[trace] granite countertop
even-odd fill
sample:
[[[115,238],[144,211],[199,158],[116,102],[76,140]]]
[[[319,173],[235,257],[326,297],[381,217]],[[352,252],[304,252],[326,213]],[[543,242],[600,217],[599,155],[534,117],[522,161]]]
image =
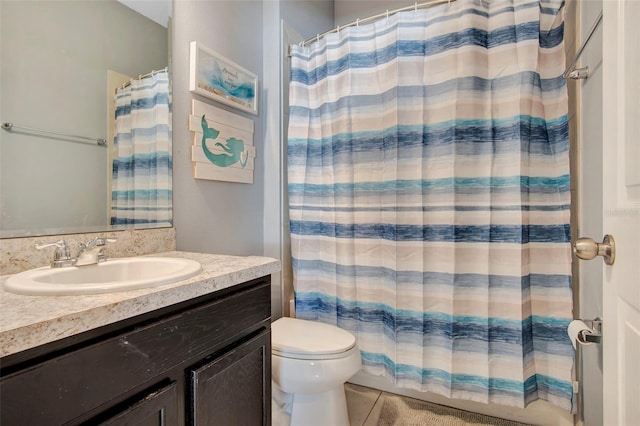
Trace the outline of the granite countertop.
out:
[[[150,288],[94,295],[58,296],[29,296],[13,294],[0,289],[0,358],[9,355],[86,331],[204,295],[279,271],[281,262],[272,258],[252,256],[247,257],[206,254],[174,251],[152,255],[157,256],[178,257],[196,260],[201,263],[203,269],[200,274],[188,279],[171,284]],[[10,275],[0,277],[0,284],[4,284]]]

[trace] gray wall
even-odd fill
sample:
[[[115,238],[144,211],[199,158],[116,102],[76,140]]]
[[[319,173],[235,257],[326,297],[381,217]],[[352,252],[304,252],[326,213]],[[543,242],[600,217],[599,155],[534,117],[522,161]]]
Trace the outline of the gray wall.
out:
[[[261,103],[257,117],[223,105],[189,92],[189,42],[197,41],[256,74],[260,82],[259,101],[264,93],[262,64],[263,8],[262,1],[197,1],[177,0],[173,6],[173,40],[172,44],[173,74],[173,155],[174,225],[176,229],[176,242],[178,250],[237,255],[262,255],[263,251],[264,131],[263,119],[266,111]],[[193,179],[190,152],[193,137],[186,127],[193,97],[254,120],[255,124],[254,142],[257,152],[253,184],[198,180]]]
[[[264,1],[263,12],[263,48],[264,94],[263,98],[265,131],[264,163],[270,166],[265,168],[264,181],[264,230],[263,251],[264,255],[280,259],[282,263],[282,273],[273,274],[272,299],[272,317],[277,318],[288,313],[288,301],[292,291],[292,277],[290,255],[288,207],[286,192],[286,127],[288,123],[288,104],[289,60],[287,56],[287,44],[291,42],[291,28],[296,28],[298,33],[308,36],[333,28],[333,0],[302,1],[280,0]]]
[[[281,0],[280,5],[281,19],[298,33],[306,39],[316,34],[323,33],[335,27],[334,18],[334,5],[337,3],[332,0],[307,0],[303,1],[295,0]]]
[[[342,25],[377,14],[385,12],[387,9],[392,10],[408,6],[416,2],[403,0],[335,0],[335,26]],[[425,1],[418,1],[419,4]]]
[[[286,153],[281,132],[282,110],[287,108],[281,97],[283,86],[281,71],[282,56],[281,19],[294,21],[294,26],[313,32],[322,32],[333,27],[333,2],[329,0],[303,1],[259,0],[210,2],[174,0],[172,28],[173,40],[172,53],[173,63],[182,65],[173,67],[173,81],[174,223],[178,250],[194,251],[236,255],[264,255],[287,261],[289,254],[283,244],[288,226],[284,202]],[[214,102],[190,93],[188,89],[188,45],[193,40],[197,41],[257,74],[260,84],[260,109],[257,117],[214,103],[218,107],[252,118],[255,124],[254,144],[257,150],[253,185],[213,181],[199,181],[192,178],[190,151],[192,137],[185,127],[193,98],[209,102]],[[281,316],[282,275],[273,274],[273,317]]]
[[[107,68],[129,75],[137,75],[167,66],[167,29],[114,1],[87,2],[69,1],[4,1],[0,1],[1,82],[1,120],[28,127],[95,137],[107,138]],[[0,131],[2,228],[6,237],[17,230],[33,233],[59,233],[97,227],[105,230],[107,223],[107,149],[96,146],[70,142],[66,140]]]

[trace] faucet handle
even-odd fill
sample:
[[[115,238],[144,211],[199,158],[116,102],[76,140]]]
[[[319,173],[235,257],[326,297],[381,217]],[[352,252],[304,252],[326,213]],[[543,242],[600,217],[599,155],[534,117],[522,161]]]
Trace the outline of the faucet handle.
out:
[[[72,266],[75,260],[71,256],[69,247],[65,240],[60,240],[54,243],[36,244],[35,248],[39,250],[53,246],[56,247],[53,260],[51,263],[52,268],[68,266]]]
[[[85,244],[86,247],[103,246],[107,244],[108,243],[112,243],[118,241],[114,238],[96,237]]]
[[[96,241],[96,246],[104,246],[108,243],[113,243],[117,241],[117,239],[115,238],[99,238],[97,242]],[[98,263],[106,261],[107,259],[104,249],[105,248],[101,248],[98,252],[97,257],[96,259]]]
[[[107,260],[104,250],[104,246],[108,243],[115,242],[115,238],[96,237],[85,243],[81,243],[79,251],[77,255],[75,265],[80,266],[96,264]]]
[[[69,247],[65,240],[60,240],[54,243],[36,244],[35,248],[39,250],[50,247],[55,246],[56,248],[54,255],[54,260],[65,260],[71,258],[70,251]]]
[[[116,239],[114,238],[95,237],[86,243],[81,243],[81,249],[89,248],[106,245],[107,243],[111,243],[116,242]]]

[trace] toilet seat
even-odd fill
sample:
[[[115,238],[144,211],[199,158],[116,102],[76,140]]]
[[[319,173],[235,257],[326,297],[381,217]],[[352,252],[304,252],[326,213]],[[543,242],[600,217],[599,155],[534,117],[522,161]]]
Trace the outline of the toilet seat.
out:
[[[351,333],[335,326],[318,322],[286,317],[282,317],[272,323],[272,354],[278,356],[297,359],[336,359],[350,356],[356,345],[356,339]]]

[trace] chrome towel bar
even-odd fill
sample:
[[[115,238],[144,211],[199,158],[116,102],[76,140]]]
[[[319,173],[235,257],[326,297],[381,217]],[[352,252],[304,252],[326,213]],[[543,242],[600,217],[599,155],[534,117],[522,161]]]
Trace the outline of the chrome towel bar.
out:
[[[588,66],[586,67],[575,69],[576,64],[597,28],[601,22],[603,18],[603,12],[601,11],[599,15],[596,19],[584,41],[578,50],[572,62],[566,69],[563,74],[563,78],[582,79],[587,79],[589,75],[589,70]]]
[[[50,134],[58,136],[69,137],[79,139],[86,140],[97,143],[97,145],[102,146],[106,146],[107,141],[103,138],[94,138],[76,135],[56,132],[15,125],[9,122],[3,122],[1,126],[5,131],[11,131],[14,129],[18,129],[41,133]]]

